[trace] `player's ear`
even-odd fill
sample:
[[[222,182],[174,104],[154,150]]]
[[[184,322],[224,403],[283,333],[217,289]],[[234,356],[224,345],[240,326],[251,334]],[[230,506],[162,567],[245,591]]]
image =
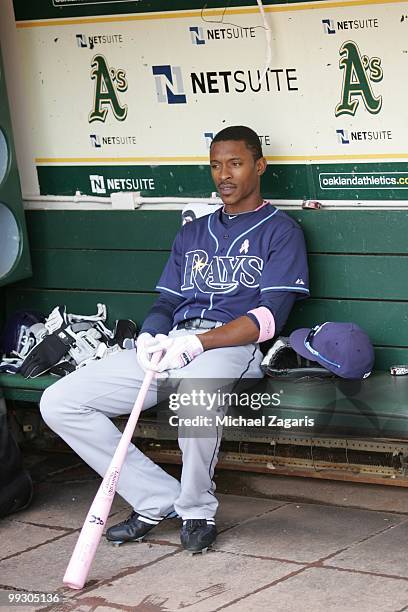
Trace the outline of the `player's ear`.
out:
[[[265,158],[266,157],[262,157],[257,160],[256,161],[257,174],[260,176],[264,174],[265,171],[267,166],[267,162]]]

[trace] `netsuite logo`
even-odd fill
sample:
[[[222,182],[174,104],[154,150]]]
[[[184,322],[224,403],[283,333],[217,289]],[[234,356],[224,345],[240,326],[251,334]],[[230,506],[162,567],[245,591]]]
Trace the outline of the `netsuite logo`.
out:
[[[193,72],[189,74],[191,91],[192,95],[209,94],[222,94],[256,92],[272,92],[276,93],[298,91],[297,82],[297,68],[269,68],[261,81],[261,69],[231,70]],[[188,102],[183,82],[182,72],[179,66],[162,65],[151,67],[155,77],[157,98],[159,103],[178,104]]]
[[[91,192],[94,194],[102,195],[108,192],[130,191],[155,190],[155,183],[153,178],[128,178],[124,177],[106,178],[101,175],[89,175],[89,177],[91,188]]]
[[[349,142],[348,132],[347,130],[339,129],[337,130],[336,131],[337,136],[340,144],[349,144],[350,140]]]
[[[99,148],[103,145],[101,145],[100,136],[95,134],[91,134],[90,137],[91,141],[91,145],[96,148]]]
[[[100,175],[89,175],[92,193],[97,194],[106,194],[106,190],[104,177]]]
[[[191,39],[192,44],[198,45],[202,45],[205,44],[204,34],[203,29],[202,27],[198,27],[194,26],[189,28]]]
[[[181,70],[180,66],[160,65],[158,66],[152,66],[152,71],[155,78],[155,81],[157,97],[159,103],[178,104],[183,104],[187,102],[183,82]]]
[[[256,31],[255,27],[242,27],[238,26],[230,27],[204,28],[199,26],[190,26],[189,30],[192,44],[197,45],[203,45],[208,42],[217,41],[230,41],[236,39],[252,39],[256,37]]]
[[[90,134],[91,145],[95,148],[100,148],[103,146],[107,146],[112,145],[116,146],[121,145],[137,145],[137,140],[136,136],[127,136],[111,135],[107,136],[94,134]]]
[[[76,37],[76,39],[78,47],[82,48],[86,48],[88,46],[87,42],[87,38],[85,35],[81,34],[77,34]]]
[[[355,30],[373,28],[379,28],[378,18],[369,18],[367,19],[356,19],[350,20],[336,21],[332,19],[323,19],[322,23],[325,34],[335,34],[338,32],[349,30]]]
[[[212,141],[214,137],[214,132],[204,132],[204,137],[206,144],[207,148],[209,149],[211,145]]]
[[[339,144],[350,144],[350,142],[367,141],[392,140],[392,130],[368,130],[350,131],[342,129],[338,129],[336,132]]]
[[[88,48],[91,50],[95,48],[95,46],[103,44],[115,44],[123,42],[123,38],[122,34],[97,35],[87,36],[83,34],[76,34],[77,47],[82,48]]]

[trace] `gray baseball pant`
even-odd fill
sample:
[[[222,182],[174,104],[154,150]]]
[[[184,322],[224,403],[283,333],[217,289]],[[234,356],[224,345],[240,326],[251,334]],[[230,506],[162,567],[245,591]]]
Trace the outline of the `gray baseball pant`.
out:
[[[109,419],[130,413],[144,377],[144,372],[139,365],[135,350],[124,350],[101,360],[92,362],[56,382],[43,393],[40,408],[45,422],[89,465],[101,476],[105,474],[122,434]],[[219,503],[214,495],[215,485],[212,479],[221,440],[221,427],[217,426],[212,434],[204,437],[178,437],[183,461],[181,482],[167,473],[131,443],[120,476],[117,491],[140,515],[149,521],[157,522],[174,510],[182,519],[214,518]],[[262,355],[256,343],[243,346],[222,348],[205,351],[184,368],[170,371],[171,380],[180,379],[177,391],[188,390],[188,379],[214,379],[214,391],[221,372],[223,381],[262,377],[260,366]],[[143,409],[147,409],[157,404],[157,382],[153,381],[147,394]],[[206,330],[190,330],[172,330],[169,336],[202,333]]]

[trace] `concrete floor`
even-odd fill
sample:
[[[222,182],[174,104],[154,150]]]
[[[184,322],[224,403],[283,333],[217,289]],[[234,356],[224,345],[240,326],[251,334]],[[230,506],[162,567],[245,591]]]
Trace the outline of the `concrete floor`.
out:
[[[30,508],[0,521],[0,610],[40,610],[98,612],[117,610],[148,612],[173,612],[186,609],[193,612],[213,612],[225,609],[232,612],[256,612],[273,609],[278,612],[318,611],[333,612],[399,612],[408,609],[408,568],[406,551],[408,539],[408,495],[406,490],[393,487],[342,483],[261,475],[250,476],[239,472],[219,472],[216,478],[221,506],[217,518],[219,536],[212,550],[205,555],[188,556],[179,545],[179,520],[169,520],[156,527],[145,542],[113,547],[102,539],[85,588],[80,592],[62,587],[62,578],[90,503],[100,480],[72,454],[36,455],[25,457],[36,482],[36,496]],[[7,603],[9,593],[57,593],[61,600],[60,604],[16,607]],[[114,524],[128,515],[130,509],[121,498],[116,497],[108,524]],[[179,469],[173,466],[168,470],[175,474]]]

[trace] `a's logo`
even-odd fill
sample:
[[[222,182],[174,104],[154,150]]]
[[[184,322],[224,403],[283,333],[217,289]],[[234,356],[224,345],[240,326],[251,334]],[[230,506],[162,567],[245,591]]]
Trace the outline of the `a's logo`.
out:
[[[201,45],[205,44],[203,29],[202,27],[201,27],[194,26],[189,28],[192,43],[196,45]]]
[[[340,144],[349,144],[350,140],[349,142],[348,132],[347,130],[339,129],[337,130],[336,131],[337,136]]]
[[[340,57],[339,66],[343,73],[343,83],[340,103],[336,106],[335,113],[335,117],[345,114],[354,116],[361,100],[367,111],[373,114],[377,114],[381,110],[382,104],[382,96],[375,97],[371,86],[371,82],[375,83],[380,82],[383,78],[383,70],[381,66],[381,59],[377,57],[370,58],[366,55],[361,55],[360,51],[356,43],[352,41],[348,41],[342,44],[340,51]]]
[[[104,521],[99,517],[95,515],[91,515],[91,519],[89,521],[90,523],[94,523],[98,525],[103,525],[104,523]]]
[[[183,83],[181,70],[180,66],[160,65],[158,66],[152,66],[152,71],[155,78],[156,89],[158,101],[159,103],[178,104],[186,103],[187,102]]]
[[[295,282],[295,285],[303,285],[304,287],[305,283],[304,280],[302,278],[298,278]]]
[[[207,149],[209,149],[211,145],[212,141],[214,137],[214,133],[212,132],[205,132],[204,135],[204,137],[206,144]]]
[[[94,134],[90,134],[91,144],[92,146],[96,148],[100,148],[101,146],[100,138],[99,135]]]
[[[106,189],[105,184],[104,177],[100,175],[89,175],[89,177],[91,185],[91,189],[92,193],[97,194],[106,194]]]
[[[86,36],[82,34],[77,34],[76,37],[78,47],[82,48],[86,48],[88,46],[87,43]]]
[[[241,246],[239,250],[239,253],[242,253],[247,254],[249,249],[249,240],[247,239],[245,239]]]
[[[322,22],[324,30],[325,33],[330,34],[335,34],[336,32],[334,22],[332,19],[323,19]]]
[[[92,61],[91,68],[91,77],[95,82],[93,108],[89,116],[89,122],[98,121],[104,122],[109,109],[111,109],[116,119],[120,121],[124,121],[127,115],[128,109],[127,105],[121,106],[118,97],[118,92],[121,93],[127,91],[128,85],[126,77],[126,72],[122,69],[116,69],[109,67],[106,59],[101,55],[95,55]]]
[[[260,278],[263,267],[263,260],[259,257],[255,256],[243,255],[234,256],[230,255],[224,256],[215,256],[210,260],[207,251],[197,250],[187,252],[185,256],[184,281],[181,289],[185,291],[195,289],[203,293],[214,293],[223,294],[233,292],[239,285],[251,288],[257,288],[259,285]]]

